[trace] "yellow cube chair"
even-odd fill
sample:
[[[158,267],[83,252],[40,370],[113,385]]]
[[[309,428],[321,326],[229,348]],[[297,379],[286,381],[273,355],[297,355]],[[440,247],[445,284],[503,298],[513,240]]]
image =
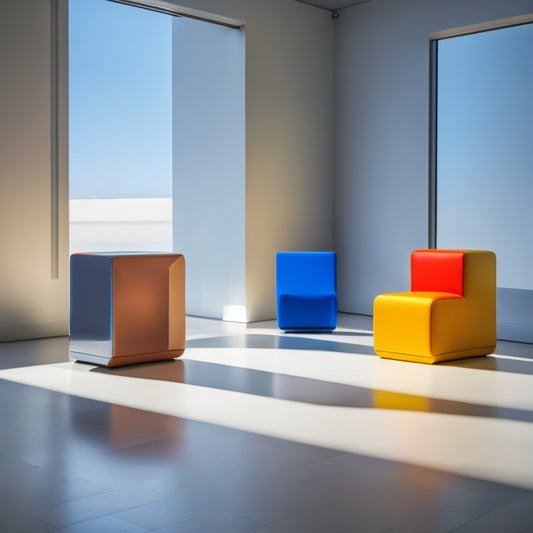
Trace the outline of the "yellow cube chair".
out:
[[[443,361],[490,354],[496,348],[496,258],[494,252],[478,250],[414,250],[411,255],[411,292],[378,295],[374,301],[374,348],[379,357],[432,364]]]

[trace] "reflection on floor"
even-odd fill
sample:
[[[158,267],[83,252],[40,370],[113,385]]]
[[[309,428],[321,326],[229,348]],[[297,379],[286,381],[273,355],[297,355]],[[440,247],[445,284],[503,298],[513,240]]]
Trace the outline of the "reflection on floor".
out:
[[[129,532],[145,531],[230,533],[443,532],[533,532],[533,345],[500,342],[495,355],[432,366],[378,359],[372,348],[371,317],[340,315],[338,330],[331,334],[284,334],[271,322],[244,325],[188,317],[187,351],[179,360],[110,369],[69,361],[67,338],[0,344],[0,506],[2,531]]]

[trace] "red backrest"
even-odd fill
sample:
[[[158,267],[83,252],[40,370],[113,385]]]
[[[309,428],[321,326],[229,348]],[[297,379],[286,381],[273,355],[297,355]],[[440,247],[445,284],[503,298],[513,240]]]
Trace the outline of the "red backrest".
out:
[[[453,250],[414,250],[411,255],[411,291],[428,291],[447,292],[464,296],[464,252]]]

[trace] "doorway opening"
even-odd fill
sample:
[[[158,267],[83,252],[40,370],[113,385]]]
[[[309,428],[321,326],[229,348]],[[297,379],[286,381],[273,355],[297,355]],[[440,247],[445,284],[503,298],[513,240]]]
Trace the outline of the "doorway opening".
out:
[[[70,252],[111,251],[142,251],[183,253],[187,264],[186,289],[187,314],[223,319],[229,309],[240,317],[246,315],[245,272],[245,32],[243,23],[229,19],[209,20],[204,13],[170,14],[168,2],[117,0],[70,0],[69,51],[70,74]]]

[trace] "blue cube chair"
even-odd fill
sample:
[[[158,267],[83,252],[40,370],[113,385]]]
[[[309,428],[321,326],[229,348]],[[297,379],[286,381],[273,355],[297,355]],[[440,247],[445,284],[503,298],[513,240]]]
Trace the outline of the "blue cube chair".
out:
[[[276,277],[277,319],[279,328],[286,331],[333,331],[337,324],[337,257],[335,252],[279,252],[276,256]]]

